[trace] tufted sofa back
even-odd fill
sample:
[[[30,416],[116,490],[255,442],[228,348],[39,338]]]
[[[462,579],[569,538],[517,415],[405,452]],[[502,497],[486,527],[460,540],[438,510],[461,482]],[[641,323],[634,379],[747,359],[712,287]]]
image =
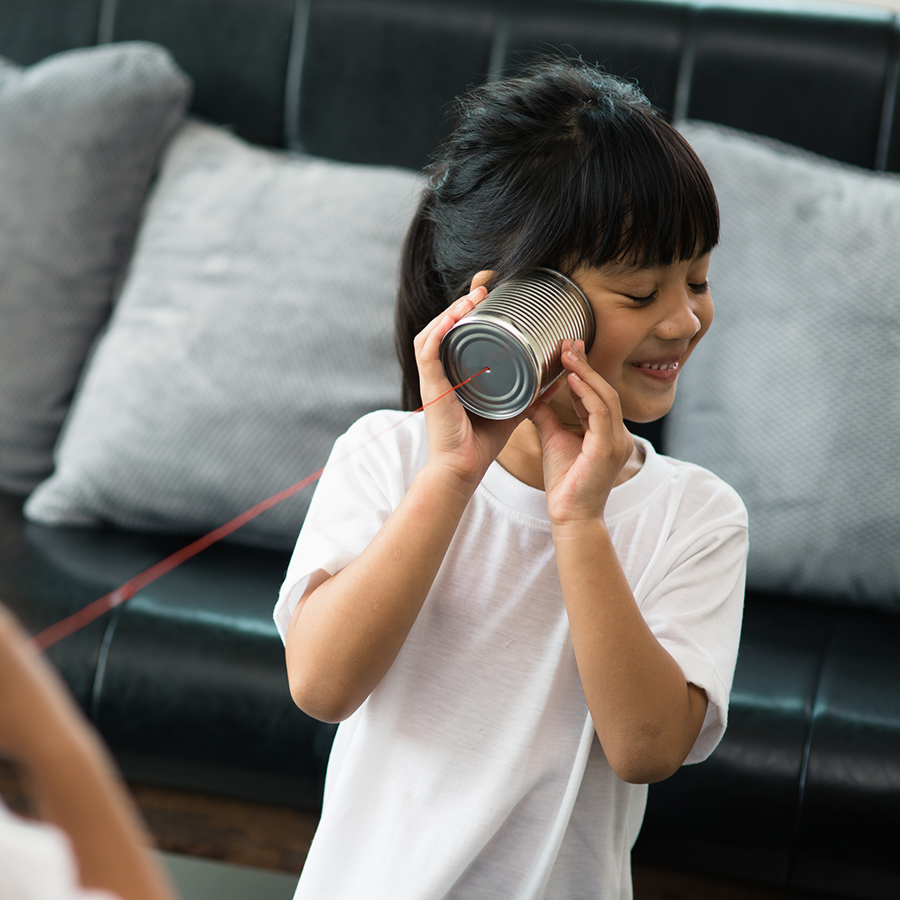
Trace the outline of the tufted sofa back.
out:
[[[827,4],[648,2],[639,0],[335,0],[6,0],[0,9],[0,52],[25,65],[60,50],[107,41],[150,40],[166,45],[195,82],[194,111],[215,122],[230,124],[245,139],[270,146],[287,146],[342,160],[421,167],[448,129],[452,101],[470,85],[511,71],[539,47],[567,48],[619,75],[635,78],[653,101],[674,117],[703,119],[773,137],[835,159],[876,170],[900,171],[900,16],[885,10]]]

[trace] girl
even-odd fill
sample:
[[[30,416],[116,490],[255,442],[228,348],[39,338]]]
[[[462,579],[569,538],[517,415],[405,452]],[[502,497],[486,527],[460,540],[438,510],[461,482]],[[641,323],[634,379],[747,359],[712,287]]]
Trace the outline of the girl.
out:
[[[707,268],[718,234],[717,206],[710,181],[693,151],[634,88],[578,61],[545,61],[524,75],[478,88],[463,104],[461,120],[432,173],[404,247],[397,324],[406,407],[427,403],[421,416],[385,411],[366,416],[338,441],[303,528],[274,614],[286,644],[291,693],[300,708],[325,721],[341,721],[329,764],[323,814],[296,897],[391,900],[631,897],[630,852],[644,814],[646,785],[710,754],[724,730],[740,628],[747,539],[744,505],[730,488],[703,469],[657,455],[650,443],[631,437],[622,420],[653,421],[670,410],[679,372],[712,320]],[[556,268],[578,283],[593,307],[598,334],[588,352],[578,341],[563,347],[564,378],[524,414],[507,422],[468,416],[450,388],[439,360],[440,339],[498,283],[535,267]]]

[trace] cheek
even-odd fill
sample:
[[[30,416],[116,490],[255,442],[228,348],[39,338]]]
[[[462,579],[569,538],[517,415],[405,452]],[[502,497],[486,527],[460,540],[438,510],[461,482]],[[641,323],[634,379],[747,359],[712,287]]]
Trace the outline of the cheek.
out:
[[[634,334],[628,328],[616,327],[615,323],[604,323],[598,322],[597,333],[591,348],[587,353],[588,361],[592,368],[610,383],[621,373],[624,362],[640,343],[640,335]]]

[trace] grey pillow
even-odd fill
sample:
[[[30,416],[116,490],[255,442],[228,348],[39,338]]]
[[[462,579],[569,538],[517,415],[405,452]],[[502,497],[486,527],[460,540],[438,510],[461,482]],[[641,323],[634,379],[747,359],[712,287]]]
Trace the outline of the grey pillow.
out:
[[[147,190],[165,144],[182,118],[191,93],[190,83],[163,48],[148,43],[123,43],[59,53],[27,68],[0,59],[0,489],[24,495],[52,471],[52,449],[89,347],[108,315],[111,300],[125,264]]]
[[[399,366],[393,351],[392,324],[399,253],[420,181],[409,171],[299,157],[251,146],[220,129],[189,120],[169,147],[144,220],[127,280],[109,327],[94,353],[59,446],[55,474],[35,491],[25,507],[28,518],[41,523],[93,526],[104,522],[131,529],[190,532],[216,527],[258,502],[308,476],[323,465],[334,439],[361,415],[376,408],[398,405],[400,390]],[[294,543],[310,497],[308,490],[243,527],[235,539],[285,549]]]
[[[678,394],[667,428],[668,452],[710,468],[739,490],[749,509],[751,532],[748,584],[753,588],[837,598],[900,610],[900,478],[897,473],[900,415],[900,178],[845,166],[790,148],[710,125],[687,123],[682,129],[706,165],[716,187],[722,214],[722,241],[713,254],[710,278],[717,311],[713,327],[679,378]]]

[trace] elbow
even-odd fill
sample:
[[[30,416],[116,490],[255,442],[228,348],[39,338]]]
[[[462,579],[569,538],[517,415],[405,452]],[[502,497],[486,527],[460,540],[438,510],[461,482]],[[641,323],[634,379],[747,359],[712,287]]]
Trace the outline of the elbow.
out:
[[[350,717],[365,698],[356,700],[346,677],[342,678],[340,671],[335,672],[335,664],[327,658],[323,658],[315,652],[315,648],[300,640],[292,627],[288,632],[285,648],[285,658],[290,694],[296,706],[310,717],[329,724],[337,724]]]
[[[637,785],[650,784],[665,780],[675,773],[682,764],[683,760],[675,762],[669,760],[645,759],[636,760],[631,759],[609,764],[617,776],[626,783]]]
[[[605,751],[608,762],[614,773],[624,782],[635,785],[655,783],[667,779],[680,768],[687,756],[689,749],[685,751],[678,745],[660,736],[655,735],[653,739],[631,741]]]
[[[675,706],[671,715],[658,711],[647,718],[633,718],[604,737],[598,733],[609,764],[618,777],[630,784],[649,784],[665,780],[675,773],[685,762],[700,734],[708,707],[707,695],[694,685],[688,685],[688,703],[686,709]]]
[[[344,692],[324,684],[322,678],[306,677],[300,674],[289,673],[289,682],[291,695],[294,702],[304,713],[320,721],[331,724],[337,724],[347,719],[360,707],[362,701],[357,701]]]

